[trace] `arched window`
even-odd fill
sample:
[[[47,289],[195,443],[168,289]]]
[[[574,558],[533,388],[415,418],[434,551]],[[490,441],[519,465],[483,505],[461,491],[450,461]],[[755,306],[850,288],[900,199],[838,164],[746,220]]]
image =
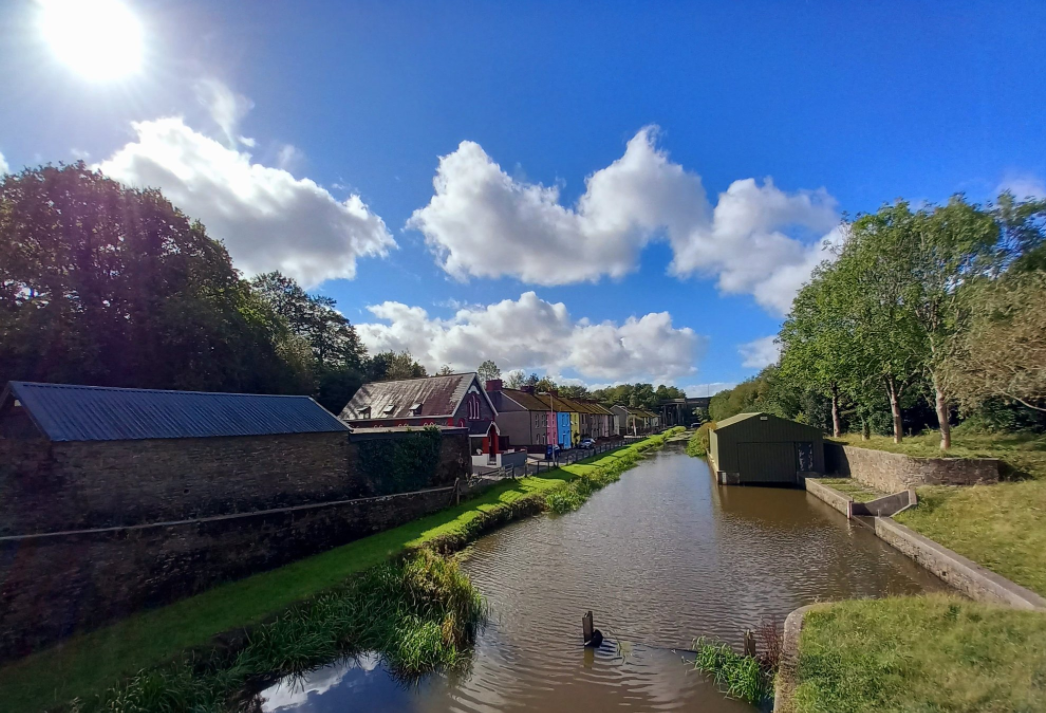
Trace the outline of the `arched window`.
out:
[[[479,397],[475,394],[470,394],[467,400],[467,414],[469,420],[480,420],[481,409]]]

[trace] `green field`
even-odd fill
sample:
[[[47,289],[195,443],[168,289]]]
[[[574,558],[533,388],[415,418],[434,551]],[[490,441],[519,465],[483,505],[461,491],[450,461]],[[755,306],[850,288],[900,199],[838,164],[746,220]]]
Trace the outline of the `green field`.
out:
[[[1008,609],[976,603],[953,596],[933,595],[875,600],[854,600],[825,605],[807,613],[800,640],[795,690],[789,713],[1030,713],[1046,710],[1046,617],[1041,613]]]
[[[577,476],[636,458],[637,453],[662,444],[665,436],[656,436],[609,453],[528,478],[501,483],[472,500],[409,523],[273,570],[232,582],[161,608],[140,612],[104,629],[73,637],[58,645],[0,669],[0,699],[3,710],[34,711],[67,701],[74,696],[98,692],[120,678],[171,659],[184,649],[207,646],[220,634],[256,625],[291,605],[344,582],[346,578],[370,568],[403,551],[448,538],[460,538],[476,530],[474,520],[481,520],[493,513],[504,512],[504,506],[532,495],[544,496],[565,488]]]

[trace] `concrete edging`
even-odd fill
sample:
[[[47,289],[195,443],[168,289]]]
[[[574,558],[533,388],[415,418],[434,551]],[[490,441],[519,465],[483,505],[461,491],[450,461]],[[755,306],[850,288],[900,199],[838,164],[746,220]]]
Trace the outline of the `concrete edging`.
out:
[[[796,677],[799,659],[799,641],[806,614],[813,609],[821,607],[825,603],[818,603],[804,606],[792,611],[787,617],[784,623],[784,630],[779,668],[775,678],[773,713],[791,713],[792,707],[792,699],[797,684]]]
[[[876,535],[955,588],[976,601],[1008,605],[1016,609],[1046,610],[1046,599],[1035,593],[942,546],[889,518],[875,518]]]
[[[853,499],[827,486],[820,483],[815,479],[811,478],[804,478],[804,487],[809,493],[820,499],[849,518],[852,517],[852,513]]]

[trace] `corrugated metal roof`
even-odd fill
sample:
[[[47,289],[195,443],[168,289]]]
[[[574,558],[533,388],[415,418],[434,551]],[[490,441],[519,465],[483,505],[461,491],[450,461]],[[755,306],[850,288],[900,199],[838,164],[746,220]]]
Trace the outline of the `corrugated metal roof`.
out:
[[[339,417],[343,422],[391,420],[425,417],[444,418],[453,416],[473,381],[478,384],[478,375],[473,372],[392,381],[365,383],[345,407]],[[411,406],[421,403],[421,408],[417,414],[411,412]],[[478,385],[479,391],[483,393],[483,387]]]
[[[265,435],[346,431],[346,426],[309,397],[118,388],[23,382],[10,382],[8,389],[20,402],[36,425],[51,441],[103,441]]]

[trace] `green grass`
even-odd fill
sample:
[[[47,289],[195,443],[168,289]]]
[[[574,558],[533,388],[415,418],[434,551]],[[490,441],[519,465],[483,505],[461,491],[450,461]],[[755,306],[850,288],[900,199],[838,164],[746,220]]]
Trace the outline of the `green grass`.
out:
[[[915,597],[844,601],[807,612],[800,640],[794,695],[789,709],[791,713],[920,713],[942,712],[969,713],[1029,713],[1046,710],[1046,614],[1001,608],[942,595]]]
[[[710,641],[705,639],[696,639],[693,645],[696,653],[695,668],[713,676],[715,682],[723,693],[730,697],[746,701],[758,707],[773,696],[774,674],[760,665],[756,658],[736,653],[729,645]]]
[[[949,457],[995,457],[1005,462],[1004,476],[1011,480],[992,485],[974,486],[929,486],[918,488],[919,505],[900,514],[894,519],[923,535],[1013,581],[1046,597],[1046,436],[1030,434],[988,434],[966,433],[957,428]],[[900,444],[894,444],[890,438],[877,437],[862,442],[859,436],[846,436],[843,440],[851,445],[867,447],[919,457],[941,457],[936,435],[932,432],[906,439]]]
[[[74,696],[96,694],[121,678],[172,659],[185,649],[208,646],[219,634],[256,626],[293,604],[343,583],[347,578],[379,565],[401,552],[429,544],[450,550],[516,514],[531,512],[548,495],[562,489],[576,476],[631,458],[630,453],[661,445],[665,437],[654,437],[606,454],[533,477],[501,483],[478,497],[435,514],[264,573],[222,585],[165,607],[138,613],[104,629],[72,637],[61,644],[0,668],[0,699],[10,710],[35,711],[66,701]]]
[[[101,713],[107,711],[192,711],[196,713],[220,713],[237,707],[232,701],[243,698],[252,681],[303,674],[318,666],[367,651],[377,651],[396,676],[407,678],[437,667],[456,667],[466,661],[478,627],[485,618],[485,605],[478,591],[458,568],[456,560],[424,550],[378,566],[281,614],[274,620],[253,628],[245,643],[232,651],[215,648],[203,655],[193,651],[172,662],[143,671],[101,693],[80,699],[67,706],[72,713]]]
[[[897,521],[950,549],[1027,588],[1046,597],[1046,481],[1030,480],[1022,482],[980,486],[928,486],[917,489],[919,505],[894,517]]]
[[[850,478],[817,478],[816,482],[829,487],[841,493],[850,497],[856,502],[868,502],[883,496],[884,494],[874,490]]]
[[[692,457],[705,457],[708,453],[710,446],[710,432],[715,429],[715,423],[710,421],[701,424],[701,425],[690,438],[687,445],[687,454]]]

